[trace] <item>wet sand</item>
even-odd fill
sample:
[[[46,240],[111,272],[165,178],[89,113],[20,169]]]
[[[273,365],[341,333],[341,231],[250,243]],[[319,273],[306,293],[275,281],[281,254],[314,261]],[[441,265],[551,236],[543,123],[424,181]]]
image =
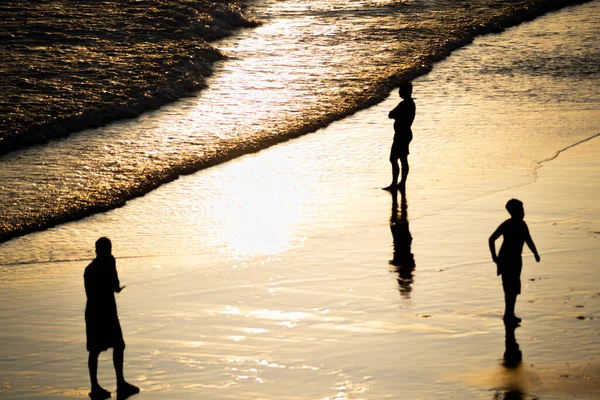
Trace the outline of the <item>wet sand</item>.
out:
[[[308,219],[292,226],[305,232],[304,239],[285,249],[285,229],[275,223],[264,232],[259,224],[267,217],[242,216],[234,232],[248,248],[231,251],[191,247],[178,253],[168,246],[186,249],[185,238],[173,237],[166,228],[162,246],[148,255],[117,239],[114,244],[120,276],[127,289],[116,297],[126,340],[126,373],[143,391],[139,399],[190,398],[238,399],[243,398],[438,398],[459,397],[490,398],[508,393],[515,386],[528,398],[596,398],[600,389],[598,378],[600,293],[597,288],[600,253],[597,243],[599,217],[597,177],[600,169],[600,139],[594,139],[567,150],[538,170],[533,183],[464,201],[453,207],[430,213],[426,205],[415,201],[420,168],[414,167],[407,189],[407,213],[416,269],[401,270],[392,265],[394,240],[389,222],[392,212],[391,195],[373,186],[388,174],[346,175],[343,170],[314,185],[326,191],[372,182],[368,189],[343,191],[338,198],[309,190],[312,206],[327,211],[328,220]],[[87,259],[2,265],[0,296],[3,306],[1,364],[4,398],[44,398],[85,397],[88,391],[83,317],[84,297],[81,275]],[[518,298],[517,311],[524,321],[515,335],[523,353],[523,366],[513,371],[500,366],[504,351],[503,300],[501,287],[486,247],[489,234],[507,215],[502,206],[511,196],[524,200],[528,223],[543,260],[538,264],[524,251],[523,294]],[[3,251],[51,241],[48,237],[66,234],[89,243],[89,248],[102,229],[113,238],[129,228],[118,221],[153,200],[152,195],[119,210],[4,244]],[[322,142],[328,135],[314,135],[205,172],[243,192],[241,172],[267,162],[272,172],[263,171],[262,180],[279,182],[276,177],[294,164],[284,155],[301,154],[307,141]],[[111,391],[115,388],[109,353],[101,356],[100,378]],[[180,190],[205,178],[201,174],[185,178],[164,191]],[[257,196],[269,205],[269,198],[255,188],[237,206]],[[256,242],[243,240],[246,228]],[[275,230],[280,241],[265,240]],[[279,213],[272,204],[264,212]],[[55,258],[68,258],[70,254],[58,253]]]
[[[548,162],[486,168],[486,134],[480,138],[483,156],[474,152],[469,163],[459,163],[436,139],[436,121],[462,120],[476,132],[496,133],[495,116],[474,111],[460,115],[428,103],[427,91],[439,84],[428,76],[414,84],[421,92],[404,208],[401,195],[395,210],[390,193],[379,189],[389,183],[388,151],[392,126],[385,116],[398,99],[395,93],[388,101],[311,135],[182,178],[116,210],[0,244],[0,394],[3,399],[85,398],[89,390],[85,346],[83,270],[93,257],[93,242],[104,234],[112,239],[121,281],[128,288],[116,297],[125,338],[125,374],[142,392],[137,399],[308,399],[491,398],[594,399],[600,395],[600,321],[599,260],[600,211],[597,180],[600,170],[600,137],[567,149]],[[524,249],[523,293],[517,301],[517,313],[524,321],[514,333],[524,360],[518,368],[504,368],[505,337],[502,288],[486,244],[490,233],[509,216],[503,206],[512,196],[524,201],[527,222],[542,259],[539,263]],[[575,119],[598,117],[594,107],[562,113],[560,121],[552,118],[555,108],[529,110],[524,102],[524,110],[512,113],[520,128],[563,129]],[[109,351],[101,356],[99,380],[108,390],[116,389]],[[588,137],[596,134],[593,122],[581,125]]]

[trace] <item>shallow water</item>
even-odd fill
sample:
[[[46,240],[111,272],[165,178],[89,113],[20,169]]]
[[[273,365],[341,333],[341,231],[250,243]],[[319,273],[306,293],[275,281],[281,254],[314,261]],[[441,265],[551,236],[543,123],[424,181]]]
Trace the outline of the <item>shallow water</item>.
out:
[[[511,30],[509,34],[482,37],[415,82],[417,116],[414,125],[415,139],[411,146],[411,164],[416,177],[412,183],[419,194],[418,202],[427,204],[427,213],[454,206],[464,200],[490,192],[531,182],[541,161],[551,159],[560,150],[600,133],[599,126],[598,73],[589,73],[594,57],[581,58],[581,54],[594,53],[594,38],[599,34],[595,16],[600,15],[600,2],[595,2],[561,11],[559,17],[551,15]],[[236,240],[236,245],[225,245],[224,252],[251,246],[245,243],[270,243],[274,253],[303,243],[306,233],[290,232],[288,227],[310,223],[332,222],[332,217],[312,204],[314,193],[320,191],[326,202],[331,204],[348,195],[334,186],[326,193],[319,183],[333,183],[348,176],[367,174],[365,179],[353,181],[349,190],[359,198],[374,196],[363,192],[365,188],[377,188],[386,184],[377,173],[382,170],[387,175],[391,124],[386,114],[399,100],[393,92],[383,105],[364,111],[306,139],[304,154],[270,156],[283,158],[288,165],[273,178],[273,165],[282,160],[265,158],[264,162],[250,170],[240,165],[234,181],[219,181],[213,177],[218,168],[192,180],[182,179],[181,185],[159,191],[151,205],[138,206],[140,215],[152,214],[158,223],[153,226],[137,226],[137,216],[132,215],[125,224],[131,232],[126,242],[145,253],[172,254],[181,251],[174,240],[176,248],[157,251],[161,246],[137,244],[138,238],[152,235],[173,234],[185,246],[198,240],[198,246],[222,247],[224,242]],[[20,191],[13,192],[5,187],[5,192],[15,208],[36,207],[35,197],[44,192],[35,177],[27,174],[23,165],[21,170],[4,169]],[[264,224],[264,212],[272,213],[277,224],[268,238],[254,237],[250,228],[237,238],[214,237],[216,232],[237,229],[240,220],[248,219],[247,227]],[[70,187],[71,173],[65,172],[53,180],[55,187],[44,195],[54,206],[68,208],[70,203],[61,197]],[[569,65],[582,64],[566,77],[553,67],[537,68],[549,53],[559,60],[570,60]],[[5,262],[46,260],[49,256],[29,250],[24,254],[8,254]],[[39,163],[40,172],[68,167],[69,161],[64,159],[54,164]],[[505,64],[518,64],[523,73],[506,72]],[[328,167],[313,167],[313,159],[329,159]],[[93,169],[73,170],[75,176],[99,173]],[[84,178],[79,184],[88,196],[94,196]],[[73,248],[88,248],[73,235]],[[101,173],[108,179],[118,178],[109,169]],[[144,126],[145,120],[156,121],[149,115],[137,123]],[[89,257],[88,253],[68,257],[73,259]],[[245,257],[260,250],[253,249],[241,254]],[[318,135],[328,134],[325,144]],[[73,156],[73,162],[80,162],[81,155]],[[13,217],[10,213],[12,207],[5,207],[4,212]],[[361,132],[347,133],[358,126]],[[484,57],[487,62],[483,69],[480,62]],[[123,186],[132,182],[123,178]],[[198,232],[190,238],[189,232]]]
[[[561,399],[594,399],[598,392],[598,354],[597,228],[600,217],[596,202],[597,138],[562,154],[576,154],[553,170],[550,162],[539,169],[539,161],[553,157],[558,149],[597,134],[598,100],[584,85],[566,100],[561,94],[569,83],[554,74],[516,75],[504,87],[501,71],[494,80],[483,79],[487,72],[474,67],[470,78],[457,72],[483,58],[503,60],[506,54],[493,52],[516,37],[553,37],[551,27],[582,26],[597,9],[592,4],[548,16],[500,35],[481,38],[414,83],[418,112],[411,149],[407,208],[415,267],[409,282],[398,283],[399,274],[389,263],[394,249],[389,224],[392,208],[389,194],[378,189],[389,181],[387,156],[392,128],[385,114],[398,102],[396,97],[317,133],[180,179],[116,210],[0,244],[0,299],[4,305],[0,318],[0,369],[6,398],[84,397],[88,394],[83,313],[85,298],[82,282],[82,270],[93,256],[93,241],[104,234],[112,238],[120,276],[127,288],[117,299],[126,341],[126,374],[144,390],[138,398],[338,398],[503,398],[513,386],[524,392],[522,398]],[[525,288],[517,307],[525,322],[515,333],[525,360],[520,370],[510,372],[501,366],[504,344],[501,289],[488,254],[486,237],[506,216],[502,206],[510,195],[525,201],[528,223],[544,261],[538,265],[525,253]],[[109,355],[103,355],[99,377],[108,389],[115,389]],[[497,126],[509,128],[496,135],[482,135]],[[541,144],[536,131],[554,138]],[[461,140],[465,133],[480,140]],[[504,157],[495,156],[499,145]]]
[[[259,1],[248,12],[265,23],[261,27],[245,31],[215,44],[229,59],[217,64],[208,89],[195,96],[134,120],[80,133],[64,140],[5,156],[0,159],[0,205],[0,232],[6,238],[114,207],[184,173],[214,164],[283,139],[313,130],[386,97],[393,79],[429,68],[433,61],[470,37],[474,28],[505,17],[514,23],[522,16],[503,1],[476,2],[432,2],[426,1],[404,2],[389,1],[289,2]],[[505,51],[494,60],[485,60],[487,68],[481,69],[484,52],[460,66],[465,72],[455,70],[439,77],[454,94],[463,96],[468,89],[466,104],[478,104],[477,87],[458,81],[462,88],[455,88],[449,80],[458,79],[465,73],[477,72],[481,79],[498,81],[497,92],[510,93],[515,87],[532,90],[525,95],[542,96],[548,79],[557,80],[555,65],[548,62],[547,48],[541,48],[539,53],[528,52],[530,40],[540,41],[536,32],[533,37],[524,36],[501,46]],[[579,14],[577,25],[550,26],[545,44],[562,55],[549,59],[570,66],[565,85],[576,84],[576,97],[568,100],[578,105],[597,95],[589,90],[598,84],[597,2],[591,2],[585,15]],[[460,121],[421,121],[421,136],[434,146],[448,146],[448,152],[464,158],[461,147],[470,152],[474,137],[489,136],[471,129],[462,130],[448,138],[443,126]],[[417,92],[420,107],[446,108],[444,115],[456,113],[458,119],[470,111],[455,103],[449,105],[447,95],[435,92]],[[526,131],[534,144],[553,142],[553,152],[579,139],[575,133],[572,140],[558,141],[544,132]],[[520,159],[522,155],[494,148],[490,157]],[[527,150],[529,162],[540,161],[548,156]],[[440,158],[425,160],[433,166]],[[496,108],[496,102],[482,106]],[[505,113],[512,114],[513,110],[503,107]],[[514,131],[514,137],[519,138],[522,132]],[[518,85],[510,76],[520,79]]]

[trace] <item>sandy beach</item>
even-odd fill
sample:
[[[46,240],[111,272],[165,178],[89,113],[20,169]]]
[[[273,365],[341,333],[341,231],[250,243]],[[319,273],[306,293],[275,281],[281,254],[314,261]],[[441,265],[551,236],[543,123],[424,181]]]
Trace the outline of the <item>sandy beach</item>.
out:
[[[388,155],[393,129],[386,113],[399,101],[395,91],[387,101],[317,132],[179,179],[118,209],[0,244],[0,382],[2,399],[86,398],[89,388],[85,343],[83,269],[93,258],[93,244],[100,235],[112,238],[120,279],[128,287],[116,297],[127,348],[125,352],[125,376],[143,391],[135,399],[535,399],[597,399],[600,395],[600,246],[598,103],[585,107],[545,104],[524,96],[517,107],[489,94],[497,91],[493,84],[482,82],[474,94],[457,81],[440,83],[438,76],[459,67],[472,50],[466,49],[440,64],[432,73],[415,81],[417,108],[406,196],[398,195],[396,208],[390,193],[380,189],[390,182]],[[524,248],[523,292],[517,302],[517,312],[524,320],[515,333],[524,361],[516,368],[504,368],[505,336],[502,288],[486,242],[496,227],[509,216],[503,206],[511,197],[524,201],[527,222],[542,259],[538,264]],[[528,130],[575,131],[582,139],[565,138],[558,155],[553,146],[535,162],[520,155],[545,144],[526,142]],[[102,354],[98,379],[108,390],[116,390],[110,352]],[[465,144],[452,141],[454,129],[471,129],[477,138]],[[510,161],[494,160],[494,145],[514,146]]]
[[[333,196],[337,187],[348,187],[362,180],[343,172],[315,184],[332,195],[323,197],[316,192],[310,197],[319,211],[293,232],[264,192],[244,191],[242,171],[278,159],[293,169],[285,154],[301,154],[306,141],[323,142],[317,135],[241,159],[203,174],[231,184],[245,200],[235,204],[251,204],[253,197],[260,197],[277,218],[265,233],[259,224],[266,216],[240,215],[238,224],[214,234],[228,236],[229,250],[223,243],[184,250],[186,240],[166,228],[164,237],[142,236],[137,243],[125,241],[137,227],[119,223],[129,214],[136,214],[162,194],[150,195],[119,210],[3,244],[3,255],[20,246],[69,258],[70,253],[58,247],[65,235],[90,244],[80,250],[90,253],[95,238],[103,231],[114,239],[120,277],[128,289],[117,297],[127,343],[126,372],[143,391],[139,398],[398,398],[440,398],[461,397],[488,398],[518,388],[526,398],[595,398],[599,392],[599,359],[598,224],[597,181],[600,163],[598,138],[562,152],[556,159],[542,165],[532,183],[472,199],[436,213],[416,201],[414,183],[407,186],[407,210],[415,265],[411,281],[398,283],[399,275],[389,263],[393,256],[393,239],[389,223],[392,211],[391,195],[373,186],[387,175],[382,167],[368,188]],[[85,397],[88,392],[83,318],[84,296],[81,277],[86,257],[63,261],[3,264],[1,293],[3,308],[2,353],[3,398],[32,398]],[[527,220],[543,260],[538,264],[525,252],[523,293],[516,307],[524,322],[515,334],[523,353],[523,367],[513,371],[501,367],[504,343],[502,290],[487,250],[487,237],[507,215],[502,206],[511,196],[524,200]],[[164,197],[204,180],[199,173],[164,188]],[[106,355],[101,359],[101,379],[114,389],[110,357]],[[282,180],[265,172],[262,178],[280,189]],[[413,182],[418,180],[418,167],[414,168]],[[35,244],[52,242],[48,249]]]

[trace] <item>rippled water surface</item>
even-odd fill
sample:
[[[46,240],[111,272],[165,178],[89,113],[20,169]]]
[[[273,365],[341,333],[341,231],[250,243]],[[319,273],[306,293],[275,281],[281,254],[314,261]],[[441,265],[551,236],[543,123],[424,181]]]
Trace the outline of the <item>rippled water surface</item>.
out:
[[[313,1],[303,2],[256,1],[246,14],[263,22],[262,26],[244,31],[214,44],[228,59],[217,64],[208,88],[199,94],[133,120],[79,133],[67,139],[4,156],[0,160],[2,190],[0,196],[2,237],[6,238],[121,204],[127,199],[145,192],[183,173],[196,170],[281,140],[310,131],[385,97],[396,78],[417,73],[431,66],[432,61],[471,36],[480,26],[519,20],[525,11],[514,11],[526,5],[487,0],[475,2],[393,1]],[[524,70],[490,71],[499,75],[541,73],[527,70],[530,61],[535,62],[534,69],[548,64],[537,59],[520,61]],[[585,55],[598,59],[597,47],[592,45]],[[597,28],[590,19],[587,43]],[[597,70],[587,67],[590,79],[597,79]],[[473,60],[471,68],[480,69],[482,60]],[[578,69],[574,69],[571,75],[580,80]],[[501,69],[512,66],[501,60]],[[177,49],[179,57],[188,50]]]
[[[25,2],[7,0],[0,3],[0,59],[2,63],[3,81],[0,87],[0,116],[2,123],[0,130],[0,154],[24,144],[44,142],[44,138],[59,136],[91,126],[97,126],[107,121],[135,116],[142,112],[178,98],[188,92],[205,86],[205,79],[211,71],[211,63],[222,56],[207,42],[228,35],[235,27],[256,25],[243,17],[239,1],[166,0],[142,0],[127,2],[96,0],[77,1],[53,0]]]
[[[594,195],[598,137],[572,149],[576,155],[540,165],[539,161],[553,158],[559,150],[598,134],[597,63],[593,62],[598,7],[596,2],[550,15],[502,34],[480,38],[414,82],[417,105],[405,215],[415,267],[406,274],[391,264],[397,239],[389,224],[395,211],[389,194],[379,189],[390,182],[388,156],[393,126],[386,113],[398,103],[397,92],[383,102],[308,136],[179,179],[117,209],[0,244],[0,397],[23,399],[85,398],[89,390],[85,349],[83,269],[93,256],[93,241],[102,234],[112,238],[121,280],[128,287],[117,298],[126,344],[126,376],[143,389],[139,399],[328,399],[466,398],[487,400],[515,395],[532,399],[595,399],[598,392],[598,270],[597,222],[600,217]],[[507,216],[502,207],[509,195],[525,200],[528,224],[543,258],[538,265],[525,253],[524,290],[517,306],[525,323],[515,332],[525,360],[520,369],[509,370],[501,365],[505,346],[502,321],[502,291],[487,249],[488,234]],[[137,124],[171,134],[165,142],[176,141],[177,127],[186,126],[179,117],[171,125],[160,118],[187,114],[192,122],[199,99],[189,100],[129,123],[72,137],[63,143],[93,144],[96,134],[126,135]],[[119,148],[97,142],[112,152],[86,161],[90,175],[100,173],[92,166],[119,160]],[[101,355],[100,380],[111,391],[115,387],[110,353]],[[39,150],[60,152],[60,142]],[[40,170],[58,168],[39,161]],[[572,65],[568,75],[557,64]],[[138,144],[122,139],[123,148]],[[77,161],[63,152],[61,160]],[[104,180],[119,181],[106,172]],[[226,72],[213,78],[226,81]]]

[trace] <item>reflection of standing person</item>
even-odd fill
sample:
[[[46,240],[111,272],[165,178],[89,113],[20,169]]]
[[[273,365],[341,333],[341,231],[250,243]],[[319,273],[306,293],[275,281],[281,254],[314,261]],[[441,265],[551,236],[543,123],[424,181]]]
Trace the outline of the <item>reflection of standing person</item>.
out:
[[[409,170],[408,159],[409,149],[409,145],[413,137],[411,128],[415,115],[416,106],[412,98],[412,83],[406,82],[400,85],[399,94],[403,100],[389,113],[388,117],[394,120],[394,138],[390,153],[390,161],[392,165],[392,180],[391,185],[383,189],[390,190],[395,190],[400,184],[400,188],[405,187],[407,177]],[[398,163],[398,159],[400,159],[402,170],[402,177],[400,183],[398,183],[398,178],[400,174],[400,169]]]
[[[541,261],[530,235],[528,227],[523,219],[525,214],[522,202],[513,198],[507,202],[506,207],[511,217],[499,226],[489,239],[489,245],[493,261],[497,264],[497,274],[502,276],[502,282],[505,295],[505,309],[504,320],[511,322],[518,323],[522,320],[515,316],[514,309],[517,295],[521,293],[521,283],[520,278],[522,267],[522,251],[524,243],[526,243],[534,255],[537,262]],[[503,236],[503,242],[498,256],[496,255],[495,242],[500,236]]]
[[[515,334],[515,330],[518,325],[505,321],[505,350],[502,365],[505,369],[503,376],[505,380],[508,378],[509,386],[500,389],[504,393],[497,392],[493,399],[501,399],[500,395],[503,394],[502,400],[521,400],[528,398],[523,384],[524,380],[524,372],[522,369],[522,353],[516,340]]]
[[[86,326],[87,348],[89,355],[88,363],[91,383],[91,391],[89,395],[94,399],[105,399],[111,397],[110,393],[99,385],[97,378],[97,369],[99,353],[113,347],[113,361],[117,379],[117,392],[118,398],[126,398],[139,392],[138,388],[126,382],[123,375],[123,358],[125,346],[119,321],[114,293],[119,293],[124,287],[120,286],[117,272],[115,259],[112,254],[112,246],[109,238],[103,237],[96,241],[96,258],[85,268],[84,279],[87,301],[85,313]]]
[[[414,257],[411,251],[412,237],[409,228],[409,224],[407,216],[407,204],[404,191],[400,191],[402,196],[401,200],[400,213],[398,209],[398,194],[395,190],[391,192],[392,194],[392,211],[390,221],[390,227],[393,238],[393,258],[388,263],[394,267],[394,271],[398,274],[398,283],[400,292],[402,297],[409,298],[412,290],[413,276],[415,265]]]
[[[505,352],[503,358],[503,365],[507,368],[511,369],[520,366],[522,362],[522,353],[520,349],[519,345],[516,340],[515,330],[518,325],[507,323],[505,323]]]

